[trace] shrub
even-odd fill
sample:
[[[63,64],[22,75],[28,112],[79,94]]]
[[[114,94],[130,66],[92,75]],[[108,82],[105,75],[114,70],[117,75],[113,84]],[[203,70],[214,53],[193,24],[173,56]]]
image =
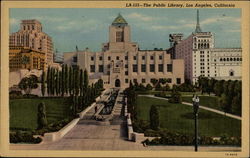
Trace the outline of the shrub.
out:
[[[38,107],[38,118],[37,116],[38,121],[37,119],[38,125],[38,129],[41,129],[47,126],[47,122],[46,111],[46,107],[44,103],[43,102],[39,104]]]
[[[156,87],[155,88],[156,91],[162,91],[163,89],[160,83],[157,83]]]
[[[152,84],[147,84],[146,86],[146,90],[152,90],[154,88],[150,85]]]
[[[150,128],[149,123],[147,121],[141,120],[134,120],[132,124],[133,125],[133,129],[134,131],[139,133],[143,133],[148,129]]]
[[[38,137],[36,138],[34,138],[31,132],[24,132],[18,131],[16,132],[10,132],[10,143],[39,143],[43,140],[42,139]]]
[[[171,98],[169,100],[170,103],[182,103],[182,100],[181,95],[178,91],[174,90],[173,90],[171,94]]]
[[[159,126],[159,113],[157,107],[154,105],[152,105],[150,109],[150,128],[154,130],[158,130]]]

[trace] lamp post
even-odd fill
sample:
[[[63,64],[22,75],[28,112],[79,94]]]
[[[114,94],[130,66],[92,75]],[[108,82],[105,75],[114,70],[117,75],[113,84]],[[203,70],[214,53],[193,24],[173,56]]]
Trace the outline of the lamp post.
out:
[[[199,97],[195,95],[193,97],[193,107],[194,113],[195,119],[194,117],[195,121],[195,143],[194,141],[195,145],[195,152],[199,151],[198,150],[198,116],[199,102]]]

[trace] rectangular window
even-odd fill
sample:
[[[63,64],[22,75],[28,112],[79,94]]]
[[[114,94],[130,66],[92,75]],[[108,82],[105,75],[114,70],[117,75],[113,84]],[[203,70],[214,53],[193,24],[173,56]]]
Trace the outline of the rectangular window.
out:
[[[154,60],[154,56],[150,56],[150,59],[153,60]]]
[[[142,56],[142,60],[145,60],[145,56]]]
[[[99,72],[103,72],[103,65],[99,65]]]
[[[119,56],[116,56],[116,60],[119,60]]]
[[[159,56],[159,60],[162,60],[162,56]]]
[[[108,56],[108,60],[111,60],[111,58],[112,57]]]
[[[127,76],[128,75],[128,71],[125,71],[125,75]]]
[[[181,84],[181,78],[176,78],[176,82],[177,84]]]
[[[123,31],[117,31],[116,34],[116,42],[124,42],[124,35]]]
[[[167,72],[172,72],[173,71],[172,64],[167,64]]]
[[[146,72],[146,66],[147,65],[143,64],[141,66],[141,72]]]
[[[90,65],[90,72],[95,72],[95,65]]]
[[[155,70],[155,65],[154,64],[150,64],[150,72],[154,72]]]
[[[172,79],[170,78],[168,78],[167,81],[168,83],[172,83]]]
[[[94,61],[94,57],[92,55],[91,60],[92,61]]]
[[[99,58],[100,62],[102,60],[102,56],[100,56]]]
[[[128,56],[125,56],[125,60],[128,60]]]
[[[135,64],[133,64],[133,72],[138,72],[138,66]]]
[[[135,55],[134,58],[135,61],[137,59]]]
[[[127,65],[126,63],[125,68],[128,68],[128,64]]]
[[[146,80],[144,79],[142,79],[142,83],[146,83]]]
[[[128,79],[125,79],[125,83],[128,83]]]
[[[163,72],[163,64],[158,64],[158,70],[159,72]]]

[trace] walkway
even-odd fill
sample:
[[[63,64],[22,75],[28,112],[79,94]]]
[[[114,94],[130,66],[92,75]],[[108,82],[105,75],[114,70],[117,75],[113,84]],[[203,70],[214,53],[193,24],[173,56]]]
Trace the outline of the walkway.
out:
[[[240,117],[236,115],[231,114],[223,112],[224,111],[220,111],[215,109],[200,105],[199,108],[209,111],[217,113],[222,115],[236,119],[241,120],[241,117]],[[138,95],[140,96],[144,96],[158,99],[167,100],[168,100],[167,98],[157,97],[153,95]],[[194,106],[190,103],[186,102],[182,102],[182,104],[188,105],[190,106]]]

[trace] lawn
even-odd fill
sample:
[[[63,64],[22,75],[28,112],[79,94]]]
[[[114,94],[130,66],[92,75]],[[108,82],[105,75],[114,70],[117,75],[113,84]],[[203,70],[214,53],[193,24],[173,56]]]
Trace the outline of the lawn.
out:
[[[42,102],[44,102],[46,106],[46,108],[48,124],[59,121],[66,118],[70,118],[70,106],[67,102],[67,98],[34,98],[30,99],[14,99],[10,100],[10,129],[32,130],[34,130],[37,128],[37,112],[38,104]]]
[[[193,134],[194,128],[193,111],[192,107],[186,105],[180,104],[172,104],[165,100],[152,98],[142,96],[144,97],[138,97],[137,104],[137,111],[139,119],[149,121],[149,112],[151,105],[157,105],[160,115],[160,127],[165,128],[173,132],[178,132],[186,134]],[[208,111],[201,109],[199,111],[199,123],[198,121],[199,133],[200,135],[217,137],[221,136],[225,134],[229,136],[241,136],[241,121],[221,115]]]
[[[218,97],[216,96],[199,96],[200,100],[200,105],[208,107],[219,110],[223,111],[221,107],[219,105],[218,101]],[[192,96],[182,96],[182,101],[185,102],[192,103]]]

